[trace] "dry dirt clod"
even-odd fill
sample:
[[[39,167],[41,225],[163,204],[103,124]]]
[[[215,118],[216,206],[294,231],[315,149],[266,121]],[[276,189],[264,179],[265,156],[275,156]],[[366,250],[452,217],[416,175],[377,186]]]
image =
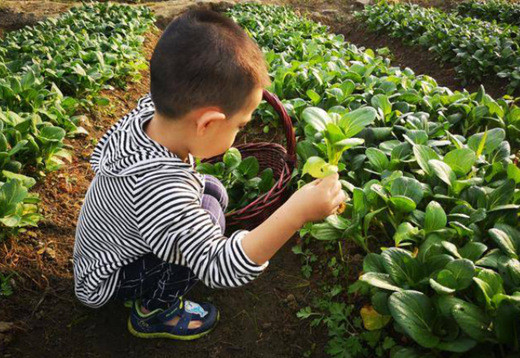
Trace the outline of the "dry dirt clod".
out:
[[[322,14],[326,16],[332,16],[337,14],[340,12],[336,9],[325,9],[321,11]]]
[[[220,12],[224,12],[228,10],[230,8],[234,6],[235,5],[231,2],[227,1],[221,1],[219,2],[214,2],[210,3],[210,6],[213,11]]]
[[[261,325],[262,329],[266,330],[272,327],[272,323],[270,322],[266,322]]]
[[[362,262],[364,258],[363,257],[361,254],[355,254],[352,259],[353,262]]]
[[[294,295],[293,294],[289,294],[286,298],[285,300],[287,304],[290,308],[295,310],[299,308],[299,305]]]
[[[0,333],[4,333],[9,331],[13,329],[14,325],[14,323],[10,322],[6,322],[0,321]]]

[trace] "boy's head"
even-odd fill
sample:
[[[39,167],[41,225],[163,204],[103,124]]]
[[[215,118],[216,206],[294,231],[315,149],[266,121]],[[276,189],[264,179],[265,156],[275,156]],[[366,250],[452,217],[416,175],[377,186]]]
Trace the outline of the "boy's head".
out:
[[[170,23],[161,37],[154,51],[151,61],[151,93],[156,112],[163,118],[174,121],[189,118],[196,125],[191,151],[194,156],[206,157],[222,153],[231,146],[238,130],[250,120],[252,113],[261,101],[262,89],[270,84],[267,68],[262,52],[241,27],[229,18],[211,11],[193,10],[182,15]]]

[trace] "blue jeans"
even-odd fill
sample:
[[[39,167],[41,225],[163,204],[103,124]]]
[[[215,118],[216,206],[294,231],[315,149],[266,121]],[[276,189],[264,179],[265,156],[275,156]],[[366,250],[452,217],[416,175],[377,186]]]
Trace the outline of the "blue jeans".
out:
[[[137,260],[125,266],[121,269],[119,281],[116,288],[115,299],[130,300],[141,299],[143,306],[149,310],[160,308],[164,309],[177,301],[179,297],[185,295],[199,280],[189,267],[173,264],[163,261],[150,252]],[[223,234],[225,231],[225,218],[224,213],[228,204],[228,198],[226,190],[219,180],[209,175],[205,175],[205,186],[201,206],[209,212],[212,221],[220,226]]]

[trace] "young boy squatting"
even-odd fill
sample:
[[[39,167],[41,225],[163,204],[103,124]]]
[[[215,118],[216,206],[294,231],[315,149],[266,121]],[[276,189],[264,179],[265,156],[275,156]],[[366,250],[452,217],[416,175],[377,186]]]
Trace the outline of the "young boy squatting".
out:
[[[155,49],[151,61],[151,92],[139,100],[137,107],[113,125],[97,144],[90,160],[95,176],[87,192],[79,216],[73,257],[76,295],[83,304],[97,308],[112,300],[133,301],[128,327],[132,334],[146,338],[163,337],[177,339],[195,339],[211,331],[220,317],[217,308],[209,303],[195,303],[183,297],[198,280],[212,288],[229,288],[244,285],[259,276],[267,266],[271,257],[307,222],[320,220],[333,213],[345,199],[337,174],[309,183],[296,192],[267,220],[252,231],[238,230],[228,238],[224,237],[227,194],[221,183],[213,177],[197,173],[194,168],[194,157],[204,159],[223,153],[232,145],[239,130],[247,124],[262,98],[262,90],[270,84],[266,64],[261,51],[240,27],[230,19],[213,12],[196,10],[184,14],[172,22],[164,32]]]

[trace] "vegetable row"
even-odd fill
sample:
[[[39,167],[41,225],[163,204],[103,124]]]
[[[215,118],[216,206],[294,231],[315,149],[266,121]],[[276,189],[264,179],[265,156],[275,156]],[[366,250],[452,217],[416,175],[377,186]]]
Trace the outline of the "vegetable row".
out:
[[[518,28],[488,22],[473,18],[449,14],[434,8],[426,8],[413,4],[403,3],[391,4],[386,1],[382,1],[377,4],[366,6],[364,10],[357,14],[367,25],[369,30],[387,34],[393,37],[401,38],[409,43],[423,46],[435,55],[440,61],[454,64],[458,76],[466,82],[479,82],[486,77],[492,78],[497,77],[504,78],[509,84],[509,88],[511,92],[520,88],[520,40],[518,36]]]
[[[493,21],[520,26],[520,3],[503,0],[469,0],[459,4],[457,8],[457,12],[462,15],[474,17],[488,21]]]
[[[320,223],[307,225],[301,233],[328,242],[352,240],[366,251],[361,279],[368,287],[371,301],[381,325],[410,337],[418,345],[405,351],[412,356],[419,356],[421,347],[455,353],[471,351],[495,356],[499,346],[509,351],[518,351],[520,324],[520,234],[518,220],[520,205],[520,169],[514,164],[512,152],[519,149],[520,109],[509,99],[492,99],[483,88],[475,93],[453,91],[439,86],[432,77],[417,76],[410,70],[390,66],[389,60],[345,42],[342,36],[329,34],[327,27],[299,17],[288,8],[239,4],[228,12],[263,47],[273,80],[272,90],[279,96],[294,119],[299,142],[297,148],[300,164],[300,184],[337,170],[350,197],[345,211]],[[259,112],[268,122],[277,120],[267,107],[261,107]],[[375,252],[367,253],[375,243],[379,247]],[[334,350],[333,354],[344,357],[346,353]]]
[[[35,183],[34,177],[44,175],[44,171],[55,170],[64,164],[63,159],[70,159],[70,153],[64,147],[63,138],[86,133],[77,114],[80,110],[95,105],[105,105],[109,101],[98,96],[100,91],[113,85],[122,86],[129,77],[136,78],[146,65],[140,49],[144,39],[143,34],[153,23],[153,16],[149,8],[96,3],[73,8],[59,18],[50,18],[34,26],[7,33],[0,43],[0,232],[4,236],[14,228],[36,224],[40,218],[36,205],[39,199],[28,191]]]

